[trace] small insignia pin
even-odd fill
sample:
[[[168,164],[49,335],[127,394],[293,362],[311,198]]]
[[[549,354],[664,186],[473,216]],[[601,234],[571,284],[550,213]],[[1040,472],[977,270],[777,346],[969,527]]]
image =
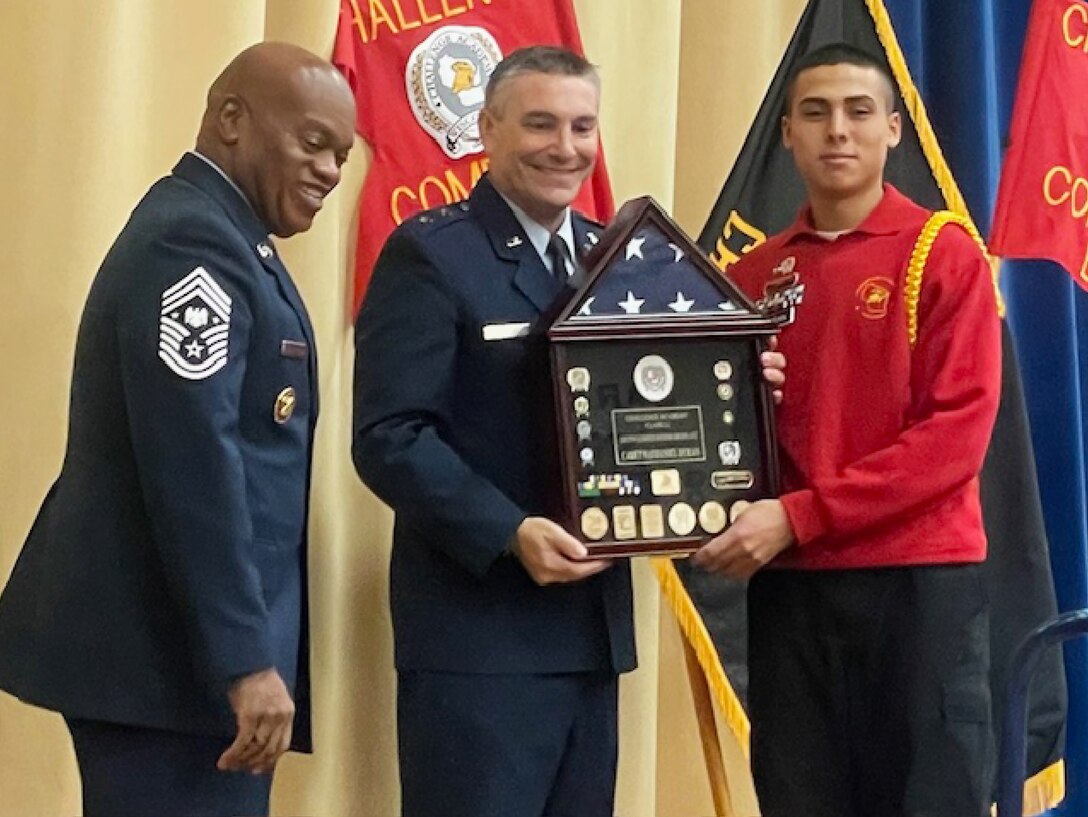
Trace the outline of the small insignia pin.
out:
[[[511,249],[518,247],[522,245],[522,239],[518,236],[513,236],[506,241],[506,247]]]
[[[274,253],[270,245],[264,242],[260,242],[256,248],[258,253],[262,259],[269,259],[273,257]]]
[[[729,440],[718,443],[718,453],[723,465],[732,467],[738,465],[741,458],[741,445],[739,441],[733,440]]]
[[[566,374],[566,380],[570,387],[572,392],[588,392],[591,379],[591,375],[589,369],[585,367],[576,367],[568,370]]]
[[[277,396],[274,404],[273,413],[273,419],[278,424],[286,423],[293,413],[296,405],[296,393],[292,386],[288,386],[282,390]]]
[[[795,256],[789,256],[784,259],[775,267],[774,272],[780,275],[789,275],[793,273],[796,267],[796,260]]]

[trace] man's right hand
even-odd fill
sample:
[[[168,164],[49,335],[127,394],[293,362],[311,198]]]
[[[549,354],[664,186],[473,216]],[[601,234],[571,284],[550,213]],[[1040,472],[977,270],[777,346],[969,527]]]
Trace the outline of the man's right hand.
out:
[[[533,580],[540,585],[579,581],[601,572],[611,566],[610,560],[589,560],[586,546],[552,521],[542,517],[526,517],[518,527],[511,550],[520,561]]]
[[[271,774],[279,758],[289,747],[292,733],[295,705],[281,677],[273,667],[243,677],[235,682],[228,693],[230,704],[236,716],[238,731],[234,742],[223,752],[216,765],[223,771],[249,771],[255,774]]]

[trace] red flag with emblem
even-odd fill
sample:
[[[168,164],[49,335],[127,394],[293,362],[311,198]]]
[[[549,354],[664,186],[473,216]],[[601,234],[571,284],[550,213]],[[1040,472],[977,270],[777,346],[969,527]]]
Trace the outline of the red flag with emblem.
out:
[[[1088,4],[1079,0],[1035,0],[1031,13],[1012,120],[1009,144],[999,188],[990,246],[994,253],[1005,257],[1050,259],[1063,266],[1080,286],[1088,290],[1088,106],[1079,102],[1088,84]]]
[[[488,167],[478,136],[477,120],[488,76],[503,56],[522,46],[550,44],[583,53],[571,0],[342,0],[333,62],[350,82],[358,107],[357,130],[372,150],[372,158],[361,196],[355,273],[354,304],[358,309],[380,248],[393,228],[418,211],[463,200]],[[599,153],[595,171],[573,205],[588,216],[605,221],[613,216],[614,206],[603,158]]]

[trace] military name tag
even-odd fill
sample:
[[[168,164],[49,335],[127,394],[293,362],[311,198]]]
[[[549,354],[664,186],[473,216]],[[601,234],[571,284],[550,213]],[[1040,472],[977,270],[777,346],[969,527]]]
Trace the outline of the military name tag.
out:
[[[497,341],[528,336],[530,329],[530,322],[510,322],[508,323],[499,323],[487,324],[482,327],[482,337],[484,341]]]
[[[304,342],[285,339],[281,341],[280,352],[281,356],[294,359],[307,359],[309,346]]]

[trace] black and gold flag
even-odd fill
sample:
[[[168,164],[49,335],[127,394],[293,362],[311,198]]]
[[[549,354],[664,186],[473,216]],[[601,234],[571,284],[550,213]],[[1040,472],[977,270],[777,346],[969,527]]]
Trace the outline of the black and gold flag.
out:
[[[805,53],[829,42],[846,41],[886,60],[899,88],[899,109],[903,115],[903,139],[889,157],[885,177],[919,204],[934,210],[949,210],[970,219],[967,208],[936,141],[920,97],[912,81],[882,0],[810,0],[781,62],[737,160],[698,241],[722,270],[758,243],[792,223],[806,196],[790,155],[782,146],[780,132],[786,82],[793,64]],[[1057,612],[1019,369],[1008,328],[1003,326],[1003,382],[1001,404],[981,479],[984,520],[989,541],[987,569],[992,610],[992,689],[997,725],[1012,654],[1024,635]],[[747,690],[744,585],[705,575],[682,563],[658,563],[657,573],[701,664],[720,711],[744,746],[747,742],[747,724],[743,708]],[[1028,733],[1029,780],[1025,790],[1025,813],[1037,814],[1057,804],[1064,795],[1064,740],[1066,693],[1061,656],[1055,651],[1040,669],[1033,684]],[[700,640],[700,633],[709,634],[712,645]]]

